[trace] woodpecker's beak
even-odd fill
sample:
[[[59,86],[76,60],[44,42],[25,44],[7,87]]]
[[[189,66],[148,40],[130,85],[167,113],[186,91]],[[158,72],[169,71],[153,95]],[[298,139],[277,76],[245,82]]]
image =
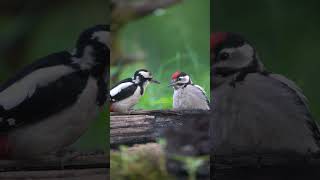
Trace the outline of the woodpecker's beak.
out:
[[[156,80],[152,79],[149,81],[152,83],[160,84],[160,82]]]
[[[176,85],[178,83],[174,80],[171,80],[170,84],[167,86],[170,87]]]

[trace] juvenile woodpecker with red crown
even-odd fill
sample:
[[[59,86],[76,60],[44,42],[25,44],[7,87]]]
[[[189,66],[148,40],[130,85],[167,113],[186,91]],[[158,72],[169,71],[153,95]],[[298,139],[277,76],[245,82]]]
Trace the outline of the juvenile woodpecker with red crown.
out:
[[[209,102],[209,101],[204,90],[201,86],[193,84],[193,83],[190,76],[184,72],[177,71],[172,75],[172,79],[170,84],[168,85],[173,87],[174,91],[173,96],[173,109],[178,110],[188,110],[193,109],[208,110],[210,109]]]
[[[213,121],[211,121],[211,131],[213,147],[216,154],[222,153],[247,152],[263,153],[276,151],[300,153],[314,153],[320,151],[320,135],[318,127],[311,115],[306,97],[294,82],[279,74],[275,74],[267,71],[259,57],[255,48],[245,39],[240,34],[221,32],[211,34],[211,72],[212,70],[211,82],[212,88],[211,93],[215,100],[215,105],[213,111]]]
[[[108,60],[110,52],[110,47],[109,26],[105,25],[97,25],[84,31],[79,37],[73,52],[63,51],[52,54],[38,60],[24,68],[7,81],[0,86],[0,159],[33,159],[51,152],[59,151],[75,142],[88,128],[96,118],[100,108],[106,103],[107,95],[105,92],[107,85],[105,78],[108,70]]]
[[[152,73],[145,69],[138,69],[134,74],[132,78],[128,78],[121,81],[112,87],[110,91],[110,111],[113,112],[128,112],[132,110],[133,106],[135,106],[143,95],[144,94],[149,83],[153,83],[160,84],[160,82],[154,79],[153,78]]]

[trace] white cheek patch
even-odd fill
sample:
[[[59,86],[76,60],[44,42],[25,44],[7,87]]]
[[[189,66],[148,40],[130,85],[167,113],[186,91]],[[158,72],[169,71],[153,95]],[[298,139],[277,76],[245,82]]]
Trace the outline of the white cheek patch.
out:
[[[93,39],[97,38],[99,42],[100,42],[106,45],[110,50],[111,46],[110,33],[111,32],[103,31],[100,31],[93,33],[92,38]]]
[[[61,66],[56,66],[44,68],[35,71],[27,75],[27,76],[20,80],[16,82],[7,88],[0,92],[0,104],[5,110],[9,110],[23,102],[26,98],[30,98],[35,92],[38,87],[41,87],[45,86],[51,82],[53,82],[57,80],[63,76],[71,73],[75,70],[67,66],[59,65]]]
[[[184,76],[180,78],[183,78],[179,81],[177,82],[182,83],[184,84],[189,82],[190,78],[189,76]]]
[[[184,83],[188,83],[190,79],[190,77],[189,76],[185,76],[184,81]]]
[[[222,61],[219,62],[214,66],[219,67],[224,67],[237,68],[241,68],[246,66],[250,64],[253,59],[254,51],[254,49],[248,44],[244,44],[243,46],[236,48],[231,48],[225,49],[221,52],[225,52],[230,54],[231,55],[230,60]]]
[[[242,53],[242,55],[243,55],[248,59],[252,59],[252,57],[254,54],[254,49],[248,44],[246,44],[238,48],[238,51]]]
[[[92,46],[87,46],[86,48],[85,46],[84,52],[82,57],[78,58],[74,57],[72,58],[73,62],[73,63],[78,64],[80,65],[81,69],[86,70],[86,69],[90,69],[92,67],[96,64],[94,57],[92,56],[92,52],[94,51]]]
[[[145,78],[152,78],[151,74],[149,73],[151,72],[140,71],[139,74],[141,75]]]
[[[111,88],[110,95],[112,97],[113,97],[120,93],[122,90],[128,87],[134,83],[131,82],[128,82],[120,84],[112,89]]]

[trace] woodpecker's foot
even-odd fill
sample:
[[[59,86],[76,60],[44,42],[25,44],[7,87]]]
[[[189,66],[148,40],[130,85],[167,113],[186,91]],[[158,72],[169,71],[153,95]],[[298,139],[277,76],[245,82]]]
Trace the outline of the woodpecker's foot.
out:
[[[56,155],[58,159],[60,168],[63,169],[64,169],[65,165],[70,162],[74,160],[81,155],[79,152],[77,152],[70,150],[62,150],[58,152],[57,151]]]
[[[135,112],[135,110],[133,109],[129,109],[128,112],[128,114],[131,114]]]
[[[128,114],[131,114],[135,112],[143,110],[144,109],[129,109]]]

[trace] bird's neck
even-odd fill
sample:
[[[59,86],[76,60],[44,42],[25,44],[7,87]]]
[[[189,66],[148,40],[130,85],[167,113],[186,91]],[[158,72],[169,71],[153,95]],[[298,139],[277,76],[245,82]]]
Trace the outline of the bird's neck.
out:
[[[174,88],[174,90],[181,90],[185,88],[189,85],[192,85],[191,80],[190,82],[182,84],[178,84],[172,88]]]
[[[108,70],[107,67],[108,59],[110,55],[110,53],[109,49],[100,43],[93,42],[95,43],[89,43],[88,42],[86,46],[78,46],[76,50],[73,58],[73,62],[79,65],[80,69],[89,71],[92,76],[97,77],[102,77],[106,74]]]
[[[147,81],[138,81],[134,79],[133,80],[133,81],[135,85],[140,87],[141,91],[141,95],[144,95],[142,94],[146,91],[145,90],[149,84],[149,81],[145,80]]]

